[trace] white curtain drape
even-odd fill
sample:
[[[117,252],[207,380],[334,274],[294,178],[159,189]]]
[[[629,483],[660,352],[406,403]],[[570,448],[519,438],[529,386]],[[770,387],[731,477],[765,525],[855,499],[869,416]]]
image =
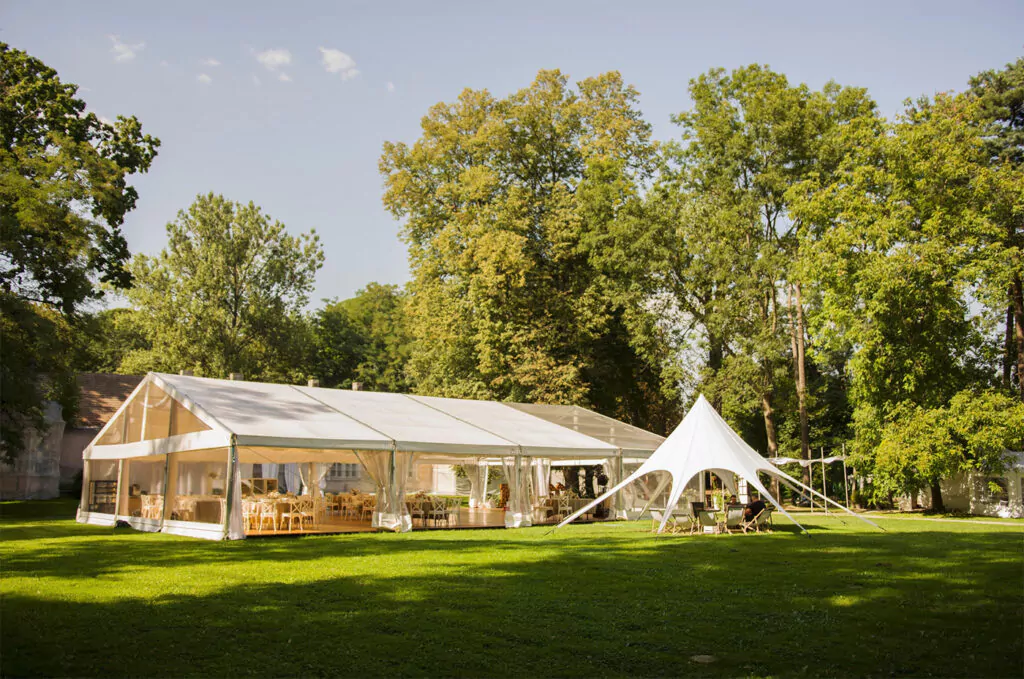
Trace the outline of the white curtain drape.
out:
[[[331,465],[322,463],[302,463],[297,466],[304,490],[310,491],[310,494],[317,496],[323,488],[325,484],[325,478]]]
[[[284,465],[285,490],[300,496],[302,489],[302,478],[299,469],[299,464],[295,463],[289,463]]]
[[[470,483],[470,494],[469,505],[471,508],[482,507],[485,497],[485,493],[487,466],[479,463],[479,461],[462,464],[465,472]]]
[[[405,503],[405,495],[408,476],[413,462],[414,454],[388,451],[360,451],[355,454],[376,486],[376,503],[371,523],[373,527],[400,532],[407,532],[412,530],[411,516]]]
[[[545,498],[549,496],[549,489],[551,470],[551,460],[547,458],[535,458],[533,468],[535,477],[533,483],[533,488],[535,495],[539,498]]]
[[[509,456],[501,458],[509,488],[509,497],[508,506],[505,513],[505,526],[509,528],[528,527],[532,525],[532,515],[530,503],[531,491],[531,458],[522,456]]]

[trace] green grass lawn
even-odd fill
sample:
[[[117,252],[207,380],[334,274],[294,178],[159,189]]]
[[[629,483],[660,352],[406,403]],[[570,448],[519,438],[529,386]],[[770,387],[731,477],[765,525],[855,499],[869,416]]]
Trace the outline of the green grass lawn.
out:
[[[569,527],[549,536],[544,529],[449,531],[252,540],[222,543],[73,524],[74,502],[5,503],[0,508],[2,675],[142,676],[227,675],[279,676],[452,675],[495,676],[691,675],[696,676],[1021,676],[1024,671],[1024,523],[997,526],[882,519],[886,534],[859,523],[802,514],[814,537],[796,535],[780,518],[774,534],[726,536],[651,536],[648,522]],[[692,661],[696,654],[716,657],[709,665]]]

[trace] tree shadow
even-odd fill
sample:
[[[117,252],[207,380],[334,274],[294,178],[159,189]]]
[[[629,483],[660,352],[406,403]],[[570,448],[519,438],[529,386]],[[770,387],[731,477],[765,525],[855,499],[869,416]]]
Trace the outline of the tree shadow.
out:
[[[74,525],[69,535],[2,546],[6,585],[2,609],[3,675],[243,675],[286,676],[441,675],[588,676],[594,675],[795,676],[937,675],[948,676],[1021,676],[1022,602],[1021,533],[1011,532],[852,533],[837,526],[810,539],[782,529],[765,536],[651,536],[645,524],[575,526],[545,537],[546,529],[309,537],[296,540],[214,543],[169,536]],[[693,655],[714,655],[711,665],[692,663]]]

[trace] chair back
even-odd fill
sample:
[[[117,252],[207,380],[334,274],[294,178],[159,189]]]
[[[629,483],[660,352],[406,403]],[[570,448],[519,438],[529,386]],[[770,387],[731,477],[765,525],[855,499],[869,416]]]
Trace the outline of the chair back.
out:
[[[730,505],[726,510],[726,527],[735,527],[741,525],[742,521],[743,521],[744,509],[742,505]]]
[[[755,519],[758,525],[762,525],[770,522],[772,516],[773,508],[769,506],[762,510]]]
[[[713,514],[706,510],[700,510],[697,515],[699,523],[701,527],[706,527],[708,526],[713,527],[717,525]]]

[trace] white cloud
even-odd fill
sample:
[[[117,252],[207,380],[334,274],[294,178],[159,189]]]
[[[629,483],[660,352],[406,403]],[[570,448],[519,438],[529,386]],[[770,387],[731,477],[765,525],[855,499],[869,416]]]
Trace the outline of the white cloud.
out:
[[[257,53],[255,58],[265,67],[271,71],[275,71],[282,66],[288,65],[292,62],[292,57],[290,51],[286,49],[271,49]]]
[[[391,93],[395,92],[395,86],[393,82],[389,81],[386,84],[386,88],[389,93]]]
[[[144,48],[145,44],[144,42],[133,44],[127,44],[120,41],[119,36],[113,35],[108,35],[113,44],[111,51],[115,54],[115,61],[120,62],[125,62],[133,60],[136,56],[138,52]]]
[[[212,67],[216,67],[221,65],[220,61],[214,58],[208,58],[201,61],[201,65],[209,66]]]
[[[356,77],[360,73],[356,66],[355,60],[349,55],[339,50],[331,48],[319,47],[319,51],[321,54],[321,62],[323,66],[328,73],[339,73],[343,81]]]
[[[197,77],[198,82],[205,85],[212,83],[212,78],[208,74],[204,73],[200,73]]]
[[[279,80],[283,82],[289,82],[291,81],[291,77],[287,74],[282,72],[278,76],[278,80]]]

